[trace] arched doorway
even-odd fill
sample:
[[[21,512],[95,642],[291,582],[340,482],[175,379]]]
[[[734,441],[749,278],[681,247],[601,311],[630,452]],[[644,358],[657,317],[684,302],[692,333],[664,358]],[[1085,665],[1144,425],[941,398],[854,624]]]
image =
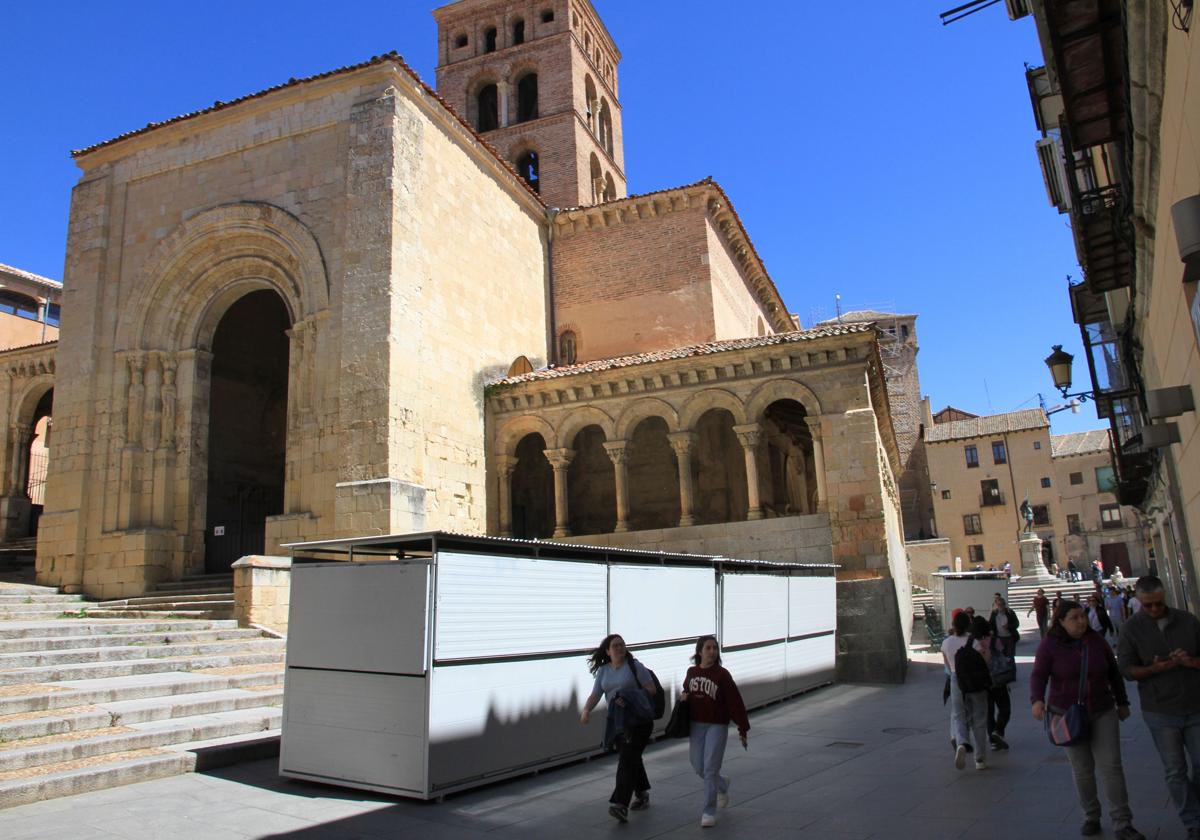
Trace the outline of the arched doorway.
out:
[[[735,422],[733,415],[726,409],[711,409],[704,413],[696,424],[696,445],[692,463],[695,491],[695,518],[697,524],[711,524],[746,520],[748,511],[748,497],[744,451],[733,429]]]
[[[37,536],[39,520],[45,505],[45,487],[49,456],[48,444],[52,423],[53,389],[51,388],[40,398],[34,413],[32,427],[32,434],[26,459],[25,491],[30,501],[30,511],[27,536]]]
[[[630,440],[627,459],[630,519],[631,530],[678,527],[681,513],[677,458],[669,442],[667,422],[661,417],[653,416],[644,419],[636,425]]]
[[[283,513],[287,418],[290,317],[282,299],[274,291],[262,290],[246,294],[227,309],[213,336],[209,411],[205,546],[205,572],[214,573],[227,572],[234,561],[245,555],[263,553],[266,517]]]
[[[767,446],[760,450],[760,459],[764,454],[768,462],[768,470],[759,469],[762,506],[768,516],[787,516],[813,513],[817,508],[817,482],[812,434],[806,422],[807,412],[801,403],[789,398],[772,402],[764,411],[762,420]]]
[[[515,538],[530,539],[548,538],[553,534],[555,525],[554,486],[553,470],[545,455],[546,444],[544,438],[539,433],[531,433],[522,438],[515,449],[515,455],[518,460],[511,479],[512,533]]]
[[[616,528],[616,499],[614,466],[603,446],[606,439],[604,432],[598,425],[589,425],[577,433],[572,444],[575,454],[568,470],[568,510],[571,533],[576,535],[610,533]]]

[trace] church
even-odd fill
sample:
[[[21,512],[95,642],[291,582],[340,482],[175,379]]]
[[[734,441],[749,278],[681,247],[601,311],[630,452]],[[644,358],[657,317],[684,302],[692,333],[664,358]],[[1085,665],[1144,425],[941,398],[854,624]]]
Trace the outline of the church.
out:
[[[912,611],[898,481],[902,469],[875,325],[852,321],[799,329],[728,196],[711,178],[648,194],[630,194],[624,162],[619,49],[589,0],[462,0],[439,8],[436,90],[392,53],[154,123],[72,153],[82,173],[71,198],[59,342],[4,352],[11,373],[34,357],[51,356],[8,400],[11,430],[32,419],[40,396],[53,386],[53,437],[38,537],[37,582],[101,598],[136,596],[155,583],[228,568],[243,555],[287,555],[279,546],[297,541],[434,530],[838,565],[838,674],[842,679],[903,680]],[[7,475],[21,468],[15,430],[5,454]]]

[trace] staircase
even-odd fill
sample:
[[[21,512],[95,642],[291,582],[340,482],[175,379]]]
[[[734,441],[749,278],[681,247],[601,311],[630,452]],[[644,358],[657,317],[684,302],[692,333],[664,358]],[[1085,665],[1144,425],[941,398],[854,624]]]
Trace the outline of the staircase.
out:
[[[162,618],[96,618],[92,609],[81,612],[82,600],[44,587],[0,584],[0,808],[115,786],[277,754],[285,642],[256,630],[237,629],[235,621]],[[168,603],[212,603],[173,600]],[[128,613],[162,612],[136,609]]]
[[[145,596],[100,602],[86,608],[88,618],[185,618],[218,620],[234,618],[234,594],[233,575],[229,574],[184,577],[181,581],[155,584]]]
[[[1019,580],[1015,583],[1009,583],[1007,603],[1017,614],[1023,626],[1031,623],[1037,627],[1032,615],[1026,620],[1026,612],[1032,608],[1032,600],[1038,588],[1042,588],[1047,598],[1052,602],[1057,592],[1062,592],[1065,598],[1073,598],[1081,602],[1094,591],[1094,585],[1091,580],[1076,582],[1070,582],[1059,580],[1050,582],[1022,584]],[[923,620],[924,616],[923,608],[925,604],[934,605],[934,595],[931,591],[914,593],[913,597],[914,617]],[[1132,584],[1136,583],[1136,578],[1126,578],[1127,583]]]

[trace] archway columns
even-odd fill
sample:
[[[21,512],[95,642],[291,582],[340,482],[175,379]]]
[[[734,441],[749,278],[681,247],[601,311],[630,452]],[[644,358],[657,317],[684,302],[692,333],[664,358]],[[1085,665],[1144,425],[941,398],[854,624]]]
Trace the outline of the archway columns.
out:
[[[694,483],[692,471],[691,457],[695,447],[695,435],[691,430],[668,433],[668,439],[676,455],[678,467],[680,494],[681,512],[679,523],[680,527],[695,525],[694,508],[695,504],[694,495]]]
[[[827,479],[825,471],[825,464],[823,438],[821,427],[821,419],[819,415],[806,417],[806,422],[811,434],[813,445],[814,470],[817,486],[817,512],[828,512],[827,487]]]
[[[763,434],[761,426],[756,423],[741,425],[736,425],[732,427],[743,448],[745,460],[745,465],[748,495],[748,507],[747,520],[761,520],[764,516],[761,504],[758,470],[758,451],[762,442]]]
[[[614,470],[617,516],[614,532],[625,532],[629,530],[628,520],[629,516],[627,473],[628,440],[611,440],[603,443],[604,448],[614,466]]]
[[[571,536],[569,525],[568,496],[568,469],[575,456],[574,450],[565,448],[543,451],[553,470],[554,480],[555,514],[556,527],[552,535],[556,538],[567,537]]]
[[[497,82],[497,94],[499,114],[499,125],[501,129],[509,126],[509,113],[510,83],[505,80]]]
[[[514,456],[499,455],[494,458],[498,482],[498,511],[499,535],[503,537],[512,537],[512,510],[511,493],[512,477],[519,460]]]

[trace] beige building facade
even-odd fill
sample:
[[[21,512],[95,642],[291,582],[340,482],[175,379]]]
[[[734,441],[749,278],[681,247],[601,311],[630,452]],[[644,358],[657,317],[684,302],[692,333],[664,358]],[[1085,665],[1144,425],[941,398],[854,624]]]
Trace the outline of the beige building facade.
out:
[[[1074,388],[1094,392],[1098,415],[1110,422],[1118,500],[1141,510],[1151,536],[1153,555],[1148,566],[1164,578],[1172,601],[1195,610],[1200,603],[1200,423],[1193,405],[1200,388],[1200,246],[1200,52],[1195,35],[1196,23],[1189,9],[1158,3],[1063,4],[1034,0],[1029,5],[1046,63],[1027,72],[1040,138],[1038,152],[1051,204],[1069,216],[1084,280],[1069,289],[1074,317],[1083,338],[1088,376]]]

